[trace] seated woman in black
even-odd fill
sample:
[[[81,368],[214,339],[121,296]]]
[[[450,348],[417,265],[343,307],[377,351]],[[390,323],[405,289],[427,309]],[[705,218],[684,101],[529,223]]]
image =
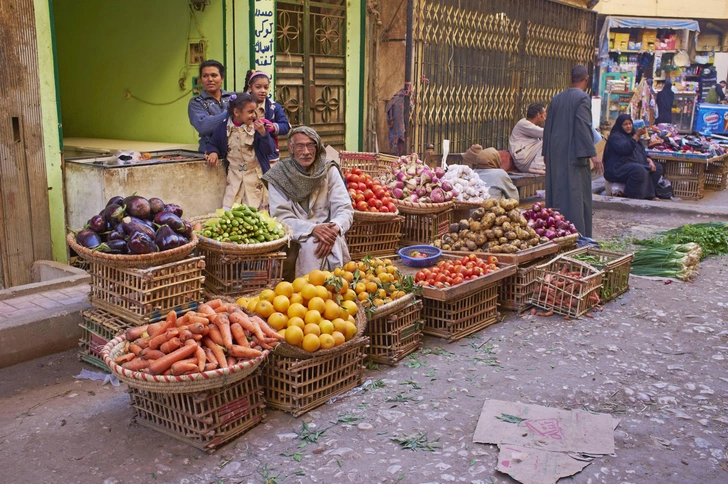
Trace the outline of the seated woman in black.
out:
[[[657,200],[655,193],[655,188],[662,175],[662,166],[653,162],[646,154],[644,147],[638,141],[640,135],[646,133],[645,127],[635,131],[631,117],[626,114],[621,114],[617,119],[610,133],[603,156],[604,170],[604,178],[611,183],[625,183],[624,195],[628,198]]]

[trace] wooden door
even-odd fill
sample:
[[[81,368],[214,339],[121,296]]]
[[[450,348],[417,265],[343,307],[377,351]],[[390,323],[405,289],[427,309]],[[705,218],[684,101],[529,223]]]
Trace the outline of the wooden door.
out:
[[[276,101],[282,105],[293,127],[307,124],[318,132],[325,145],[329,144],[339,150],[344,149],[345,137],[346,35],[346,0],[276,0],[276,18],[277,22],[275,74],[276,84]]]
[[[36,260],[52,258],[48,194],[42,126],[36,36],[33,0],[1,0],[0,6],[0,83],[2,90],[0,97],[0,251],[2,274],[2,285],[8,287],[30,283],[30,266]]]

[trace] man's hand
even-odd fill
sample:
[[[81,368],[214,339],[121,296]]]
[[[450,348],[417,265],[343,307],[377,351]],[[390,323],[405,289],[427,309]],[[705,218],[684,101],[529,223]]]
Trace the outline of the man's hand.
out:
[[[314,254],[318,259],[322,259],[326,257],[330,254],[333,247],[333,244],[326,243],[319,239],[318,243],[315,250]]]
[[[317,240],[324,243],[329,245],[333,245],[339,233],[339,228],[337,224],[333,223],[326,224],[318,224],[313,228],[312,233]]]
[[[206,164],[212,166],[217,166],[219,161],[217,153],[213,152],[214,153],[206,154],[208,153],[205,154]]]
[[[604,170],[603,164],[601,158],[597,156],[595,156],[591,158],[592,164],[593,162],[594,167],[593,169],[596,174],[601,174],[605,171]]]
[[[649,164],[649,170],[650,172],[654,172],[656,171],[656,167],[653,161],[649,158],[647,158],[647,160]]]

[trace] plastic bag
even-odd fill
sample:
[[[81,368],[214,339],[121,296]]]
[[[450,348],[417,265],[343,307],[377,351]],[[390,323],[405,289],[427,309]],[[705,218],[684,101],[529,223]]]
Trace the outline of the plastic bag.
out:
[[[74,376],[75,379],[87,379],[96,381],[97,380],[102,380],[102,386],[109,383],[116,387],[120,386],[120,383],[118,379],[115,375],[98,372],[93,372],[82,368],[81,374]]]
[[[365,389],[372,384],[373,380],[366,380],[361,386],[353,388],[353,389],[343,394],[336,396],[332,397],[326,404],[331,404],[339,400],[359,393]]]

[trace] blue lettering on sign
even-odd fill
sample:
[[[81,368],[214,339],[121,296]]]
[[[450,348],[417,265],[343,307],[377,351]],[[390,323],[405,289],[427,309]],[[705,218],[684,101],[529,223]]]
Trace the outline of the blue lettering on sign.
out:
[[[271,11],[267,11],[256,9],[255,12],[255,16],[258,17],[271,17],[273,16],[273,12]]]

